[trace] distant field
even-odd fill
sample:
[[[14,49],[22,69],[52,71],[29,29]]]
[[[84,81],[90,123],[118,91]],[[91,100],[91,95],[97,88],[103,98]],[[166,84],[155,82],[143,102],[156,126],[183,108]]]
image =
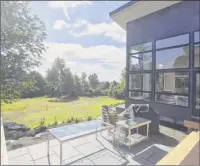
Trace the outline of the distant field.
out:
[[[39,125],[40,122],[42,117],[45,117],[45,125],[51,124],[54,120],[56,116],[56,118],[58,122],[67,121],[70,117],[79,118],[86,118],[89,116],[96,117],[101,115],[101,113],[100,109],[102,105],[110,105],[124,103],[124,100],[119,100],[107,97],[101,97],[96,97],[92,98],[86,97],[81,97],[77,100],[72,101],[68,102],[51,102],[51,100],[55,100],[55,98],[50,98],[44,97],[29,99],[23,99],[19,101],[12,104],[4,104],[2,107],[2,112],[3,120],[6,121],[10,121],[24,124],[32,128]]]

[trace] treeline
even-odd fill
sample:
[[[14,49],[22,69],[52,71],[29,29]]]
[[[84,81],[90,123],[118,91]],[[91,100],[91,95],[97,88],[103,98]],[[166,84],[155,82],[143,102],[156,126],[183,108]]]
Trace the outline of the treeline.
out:
[[[98,75],[94,73],[87,76],[87,75],[84,71],[79,77],[77,74],[73,74],[70,69],[66,67],[65,61],[61,58],[56,58],[51,68],[47,70],[46,76],[44,78],[39,72],[33,71],[26,74],[27,79],[30,82],[26,82],[20,93],[21,98],[30,98],[42,96],[46,95],[51,97],[72,96],[98,96],[102,95],[122,99],[124,98],[125,88],[125,70],[122,71],[121,76],[120,82],[114,81],[110,82],[106,81],[104,82],[100,82]]]

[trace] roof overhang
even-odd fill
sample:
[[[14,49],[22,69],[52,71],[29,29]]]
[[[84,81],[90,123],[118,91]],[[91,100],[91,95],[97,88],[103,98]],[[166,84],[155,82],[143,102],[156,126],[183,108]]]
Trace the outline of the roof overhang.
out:
[[[177,3],[182,2],[180,1],[131,1],[111,12],[110,13],[110,17],[118,24],[124,29],[126,30],[126,26],[128,22],[135,20],[150,14],[168,7]]]

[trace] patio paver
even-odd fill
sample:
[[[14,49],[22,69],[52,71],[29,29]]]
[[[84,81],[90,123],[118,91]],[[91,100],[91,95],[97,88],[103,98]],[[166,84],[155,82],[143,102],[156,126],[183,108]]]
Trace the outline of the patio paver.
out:
[[[42,158],[47,156],[47,142],[42,142],[44,143],[41,143],[29,146],[28,149],[33,159],[34,160]],[[54,153],[50,147],[49,152],[50,155]]]
[[[96,139],[96,135],[94,134],[87,136],[82,137],[78,139],[75,139],[69,142],[63,143],[63,164],[66,165],[119,165],[154,165],[170,151],[174,148],[170,146],[169,147],[165,139],[164,144],[160,144],[163,142],[157,142],[152,139],[147,140],[136,145],[132,146],[130,153],[128,147],[121,145],[118,152],[116,147],[117,146],[113,147],[112,143],[107,140],[107,132],[103,132],[102,134],[98,133],[97,141]],[[47,154],[47,142],[45,142],[21,148],[8,152],[9,160],[9,164],[22,165],[56,165],[60,164],[60,146],[59,142],[55,140],[50,140],[50,155],[48,159]]]
[[[38,165],[59,165],[60,164],[60,160],[58,156],[56,154],[52,154],[54,155],[50,155],[48,158],[47,156],[43,158],[36,160],[35,159],[35,164]]]
[[[31,155],[29,154],[24,154],[26,155],[17,156],[19,157],[10,158],[8,164],[11,165],[34,165],[35,164],[33,160],[32,159]]]
[[[66,159],[80,155],[81,153],[73,147],[73,146],[66,142],[67,143],[63,143],[62,147],[63,145],[63,157],[62,155],[63,159],[63,160],[67,160]],[[55,153],[59,156],[60,156],[60,145],[56,145],[56,146],[51,147]]]
[[[94,163],[87,159],[82,159],[84,160],[81,160],[72,164],[73,165],[94,165]]]
[[[85,144],[77,146],[76,149],[82,154],[86,156],[94,153],[99,151],[104,147],[98,147],[94,145],[91,143],[85,143]]]
[[[119,165],[123,164],[123,162],[117,159],[112,155],[108,153],[106,154],[104,154],[99,156],[92,160],[92,162],[96,164],[97,165]]]
[[[22,155],[29,154],[29,152],[27,148],[28,147],[22,147],[24,148],[17,149],[9,152],[8,154],[8,158],[12,158],[22,156]]]
[[[73,157],[67,158],[69,159],[64,160],[64,164],[69,165],[70,165],[81,160],[85,158],[85,156],[81,154],[79,154]]]

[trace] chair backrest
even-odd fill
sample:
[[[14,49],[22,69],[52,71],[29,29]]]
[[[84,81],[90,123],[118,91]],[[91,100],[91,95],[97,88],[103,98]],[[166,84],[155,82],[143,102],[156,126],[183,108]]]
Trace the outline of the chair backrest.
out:
[[[101,107],[102,115],[102,121],[106,123],[110,123],[108,110],[108,106],[103,106]]]

